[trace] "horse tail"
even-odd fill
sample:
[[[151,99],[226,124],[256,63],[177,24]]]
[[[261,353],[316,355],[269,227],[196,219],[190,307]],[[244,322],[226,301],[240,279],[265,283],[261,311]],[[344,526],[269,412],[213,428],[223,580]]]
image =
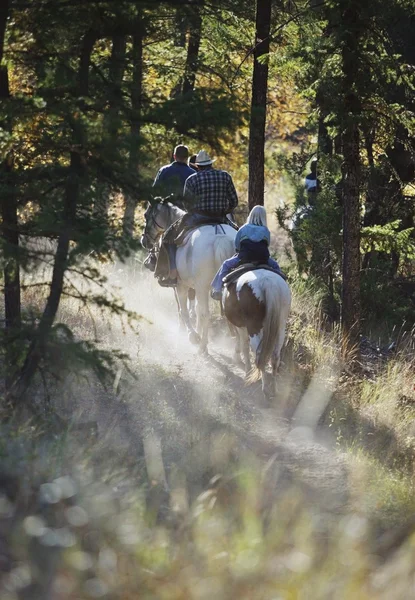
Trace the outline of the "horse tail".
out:
[[[258,380],[265,369],[270,359],[282,332],[285,329],[291,295],[288,286],[282,278],[273,276],[271,277],[264,277],[261,281],[261,285],[265,307],[265,316],[262,329],[263,332],[262,339],[257,350],[255,360],[255,366],[252,370],[247,379],[247,383],[252,383]]]

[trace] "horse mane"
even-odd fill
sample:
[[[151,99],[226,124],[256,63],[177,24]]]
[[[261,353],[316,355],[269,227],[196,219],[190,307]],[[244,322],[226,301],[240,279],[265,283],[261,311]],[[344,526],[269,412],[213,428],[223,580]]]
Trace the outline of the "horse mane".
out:
[[[155,197],[150,201],[153,206],[159,205],[164,206],[168,208],[170,213],[171,213],[178,218],[183,215],[186,211],[182,210],[170,201],[171,195],[165,197],[159,196]]]
[[[169,211],[176,217],[178,218],[182,216],[186,211],[183,210],[178,207],[174,204],[170,202],[165,202],[160,203],[168,207]]]

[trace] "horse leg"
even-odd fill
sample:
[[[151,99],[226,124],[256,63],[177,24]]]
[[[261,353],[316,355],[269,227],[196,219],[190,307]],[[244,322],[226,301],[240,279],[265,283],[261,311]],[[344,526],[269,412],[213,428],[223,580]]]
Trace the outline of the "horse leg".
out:
[[[180,331],[184,331],[186,329],[186,325],[183,318],[180,302],[178,294],[177,289],[178,288],[174,287],[174,294],[177,306],[179,318],[179,327]]]
[[[277,341],[271,357],[272,376],[268,375],[269,380],[264,393],[268,400],[276,399],[277,387],[277,374],[280,363],[281,357],[281,350],[284,342],[285,336],[285,327],[278,333]]]
[[[238,330],[240,341],[242,347],[243,359],[245,367],[245,374],[248,375],[251,371],[250,348],[250,343],[248,331],[244,326]]]
[[[189,288],[188,293],[188,305],[191,323],[194,324],[196,321],[196,313],[195,302],[196,294],[194,289],[193,288]]]
[[[281,351],[284,343],[286,331],[286,324],[288,317],[288,311],[280,315],[280,323],[279,330],[275,346],[271,358],[272,372],[275,379],[278,369],[280,364],[281,356]]]
[[[190,320],[190,316],[188,310],[187,302],[188,292],[188,288],[179,283],[176,288],[177,292],[177,295],[180,307],[180,315],[183,322],[186,328],[188,335],[189,341],[193,344],[199,344],[200,340],[199,336],[193,328]]]
[[[276,392],[276,379],[274,375],[266,372],[265,370],[261,371],[262,383],[262,391],[266,402],[268,403],[275,398]]]
[[[231,337],[235,338],[235,346],[233,358],[234,362],[237,366],[243,366],[241,358],[241,353],[242,349],[240,333],[238,329],[234,325],[227,321],[230,333],[231,333]]]
[[[277,377],[278,368],[280,364],[281,356],[281,350],[284,342],[285,336],[285,325],[284,327],[280,327],[275,346],[271,356],[272,375],[264,372],[262,375],[263,386],[262,387],[265,397],[269,401],[276,397]]]
[[[209,306],[209,302],[208,289],[202,289],[196,290],[197,302],[196,306],[197,320],[197,331],[199,335],[201,340],[200,347],[202,353],[207,353],[208,337]]]

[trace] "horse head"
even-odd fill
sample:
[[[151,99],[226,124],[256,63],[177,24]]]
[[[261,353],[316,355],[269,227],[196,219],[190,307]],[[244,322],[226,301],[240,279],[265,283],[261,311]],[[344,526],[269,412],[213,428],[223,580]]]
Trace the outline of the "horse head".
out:
[[[141,243],[144,248],[149,249],[153,248],[157,243],[160,237],[165,231],[178,217],[175,213],[180,210],[169,202],[169,197],[164,198],[160,197],[157,197],[148,202],[147,208],[144,214],[145,222],[144,232],[141,238]]]

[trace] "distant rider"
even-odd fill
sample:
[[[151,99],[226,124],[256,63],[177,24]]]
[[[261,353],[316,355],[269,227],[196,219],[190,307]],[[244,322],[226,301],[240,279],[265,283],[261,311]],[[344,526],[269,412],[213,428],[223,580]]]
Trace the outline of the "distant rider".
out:
[[[164,197],[169,196],[169,200],[179,208],[183,208],[183,197],[185,181],[191,175],[195,174],[196,170],[188,165],[189,151],[187,146],[183,145],[177,145],[174,150],[173,155],[173,162],[160,168],[155,178],[153,185],[153,197],[159,196]],[[154,272],[156,267],[157,259],[156,250],[151,248],[144,262],[145,267]]]
[[[166,197],[172,195],[171,202],[183,209],[183,195],[185,182],[189,176],[196,173],[195,169],[188,165],[189,151],[187,146],[183,145],[179,145],[175,147],[173,155],[173,162],[160,168],[156,176],[153,184],[154,196]]]
[[[305,177],[304,186],[307,192],[309,206],[314,208],[317,194],[320,191],[321,183],[317,176],[317,159],[313,159],[310,164],[310,173]]]

